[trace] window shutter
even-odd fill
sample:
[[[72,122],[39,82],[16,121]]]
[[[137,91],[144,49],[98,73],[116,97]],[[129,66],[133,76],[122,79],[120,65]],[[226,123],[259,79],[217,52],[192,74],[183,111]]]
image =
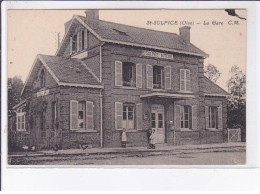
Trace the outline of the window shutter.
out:
[[[115,102],[115,126],[116,130],[121,130],[122,128],[123,112],[123,104],[119,102]]]
[[[21,129],[20,128],[20,124],[19,126],[20,121],[20,117],[17,113],[17,130]]]
[[[84,48],[82,49],[88,48],[88,32],[85,28],[84,33]]]
[[[185,91],[185,70],[184,69],[180,69],[180,89],[181,91]]]
[[[72,37],[70,37],[70,56],[72,53],[72,46],[73,42]]]
[[[165,82],[165,89],[171,89],[171,66],[167,66],[164,68]]]
[[[186,91],[191,91],[191,87],[190,74],[190,70],[186,69]]]
[[[210,128],[209,127],[209,107],[207,106],[205,106],[205,115],[206,129]]]
[[[122,62],[118,61],[116,61],[115,64],[115,86],[122,86]]]
[[[141,116],[143,115],[142,110],[142,103],[137,103],[136,106],[136,117],[137,121],[136,122],[136,126],[137,130],[142,130],[143,117]]]
[[[218,107],[218,129],[223,129],[223,118],[222,111],[222,107]]]
[[[192,107],[192,129],[197,130],[197,107],[198,106],[194,105]]]
[[[86,123],[87,129],[94,129],[93,109],[93,102],[87,101],[86,104]]]
[[[136,87],[138,88],[142,88],[142,64],[138,63],[140,64],[136,64]]]
[[[78,32],[79,40],[79,51],[83,50],[82,49],[82,31],[80,31]]]
[[[70,102],[70,128],[71,130],[75,130],[78,129],[78,101],[72,100]]]
[[[174,123],[175,129],[180,130],[181,126],[180,111],[181,106],[179,105],[175,105],[174,112]]]
[[[152,89],[153,87],[153,69],[152,65],[146,65],[146,76],[147,88]]]
[[[77,32],[77,46],[76,51],[79,51],[80,49],[79,50],[80,46],[80,32]]]

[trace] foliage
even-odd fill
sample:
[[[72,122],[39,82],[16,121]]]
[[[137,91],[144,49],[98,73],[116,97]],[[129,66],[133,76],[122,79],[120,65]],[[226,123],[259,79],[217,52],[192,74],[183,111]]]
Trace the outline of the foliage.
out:
[[[246,93],[246,75],[240,70],[238,66],[234,65],[232,67],[230,71],[231,76],[227,83],[228,89],[228,90],[230,94],[228,98],[228,124],[227,122],[228,128],[241,128],[243,134],[244,132],[245,134],[246,124],[246,97],[245,99]]]
[[[23,88],[24,83],[23,82],[20,76],[15,76],[12,78],[8,78],[8,109],[8,113],[11,114],[12,110],[13,107],[19,103],[21,99],[20,95]]]
[[[219,70],[218,71],[217,67],[211,64],[207,64],[209,65],[205,66],[205,68],[204,72],[205,76],[211,80],[211,81],[216,82],[220,76],[221,74]]]

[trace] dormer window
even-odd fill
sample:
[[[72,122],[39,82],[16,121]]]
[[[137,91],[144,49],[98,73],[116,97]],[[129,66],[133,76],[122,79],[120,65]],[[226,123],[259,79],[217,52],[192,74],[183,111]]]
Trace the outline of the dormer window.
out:
[[[42,68],[40,75],[40,87],[43,88],[45,87],[45,72]]]
[[[87,36],[87,30],[83,30],[79,31],[72,36],[70,38],[70,53],[71,55],[75,53],[79,52],[86,49],[88,47]]]
[[[76,52],[77,50],[77,34],[75,34],[72,38],[72,54]]]

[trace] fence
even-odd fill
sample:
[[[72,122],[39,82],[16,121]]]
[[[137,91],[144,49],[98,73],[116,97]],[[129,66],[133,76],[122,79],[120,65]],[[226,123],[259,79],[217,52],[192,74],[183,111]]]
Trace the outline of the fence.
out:
[[[228,129],[228,142],[241,142],[241,129],[239,128],[237,129]]]

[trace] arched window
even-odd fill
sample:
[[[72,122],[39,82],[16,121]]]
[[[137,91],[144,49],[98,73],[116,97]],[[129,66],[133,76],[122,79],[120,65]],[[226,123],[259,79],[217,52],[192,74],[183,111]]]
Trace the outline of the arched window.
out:
[[[45,72],[42,68],[40,75],[40,84],[41,88],[45,87]]]

